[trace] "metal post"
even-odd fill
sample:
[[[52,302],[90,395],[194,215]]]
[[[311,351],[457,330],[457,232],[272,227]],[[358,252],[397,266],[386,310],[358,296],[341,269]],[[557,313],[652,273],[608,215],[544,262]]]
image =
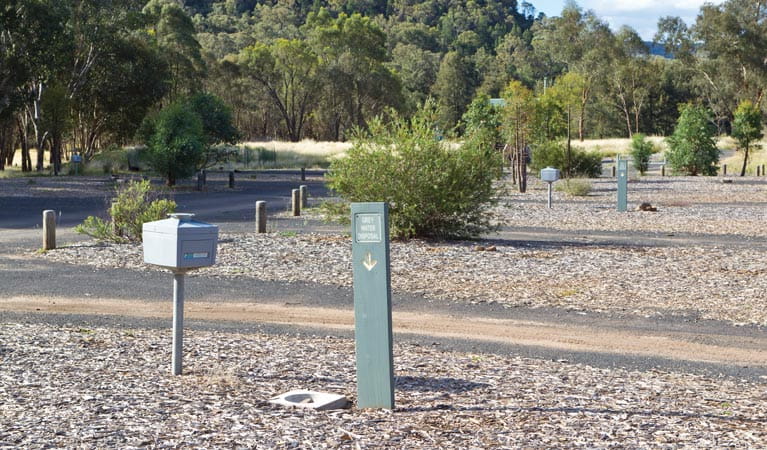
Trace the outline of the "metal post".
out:
[[[613,179],[616,175],[616,167],[614,166],[613,165],[611,169],[612,175]]]
[[[353,285],[355,320],[355,338],[357,377],[357,408],[379,408],[394,409],[394,384],[391,288],[388,207],[385,203],[352,203],[352,239]]]
[[[551,209],[552,207],[552,182],[548,182],[548,208]]]
[[[303,166],[301,169],[301,181],[305,181],[306,179],[306,170]]]
[[[617,162],[618,167],[617,172],[617,211],[622,212],[627,212],[627,194],[628,172],[628,160],[618,159]]]
[[[661,177],[665,177],[665,164],[661,166]]]
[[[256,201],[256,233],[266,233],[266,225],[267,221],[266,212],[266,201]]]
[[[203,174],[202,172],[198,172],[197,175],[197,189],[198,191],[202,191],[203,185]]]
[[[235,180],[234,172],[230,170],[229,175],[229,188],[232,189],[234,188]]]
[[[173,338],[172,371],[173,375],[182,375],[183,339],[183,317],[184,295],[184,272],[174,272],[173,294],[174,298],[173,317]]]
[[[54,210],[43,210],[43,251],[51,250],[56,248],[56,219]]]
[[[300,193],[299,189],[293,189],[291,198],[292,204],[292,215],[295,216],[300,216],[301,210]]]
[[[727,164],[723,164],[723,176],[726,176],[727,174]]]
[[[304,185],[300,185],[302,186],[299,186],[299,191],[301,206],[302,209],[306,208],[308,203],[308,186]]]

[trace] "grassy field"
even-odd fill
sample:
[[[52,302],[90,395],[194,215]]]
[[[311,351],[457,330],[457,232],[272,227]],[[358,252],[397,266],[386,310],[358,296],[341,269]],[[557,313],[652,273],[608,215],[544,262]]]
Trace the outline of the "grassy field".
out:
[[[334,159],[342,157],[351,146],[350,142],[320,142],[312,140],[305,140],[298,142],[272,141],[241,142],[236,148],[236,155],[229,162],[220,164],[224,169],[291,168],[305,167],[310,168],[327,168]],[[589,151],[597,151],[605,157],[629,154],[631,140],[627,138],[612,138],[610,139],[588,139],[584,141],[573,141],[573,146]],[[735,141],[729,137],[718,138],[718,147],[722,150],[720,164],[728,164],[728,173],[739,171],[743,160],[741,152],[735,151]],[[752,152],[748,172],[754,174],[756,165],[767,164],[767,139],[762,139],[761,144],[762,148]],[[0,178],[32,175],[22,173],[19,168],[21,164],[20,152],[16,152],[14,166],[0,172]],[[658,148],[658,153],[653,159],[664,160],[663,153],[666,149],[665,138],[660,136],[649,136],[648,139]],[[91,163],[91,168],[85,168],[85,173],[96,174],[104,173],[103,162]],[[31,149],[32,162],[36,161],[36,150]],[[47,154],[44,162],[48,166]],[[68,173],[68,169],[64,168],[64,173]],[[39,175],[46,175],[47,170]]]

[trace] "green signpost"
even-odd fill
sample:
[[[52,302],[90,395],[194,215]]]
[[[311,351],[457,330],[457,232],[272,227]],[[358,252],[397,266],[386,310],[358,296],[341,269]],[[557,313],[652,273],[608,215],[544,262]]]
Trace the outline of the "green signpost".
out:
[[[618,158],[617,163],[617,211],[622,212],[627,211],[627,195],[628,173],[628,160]]]
[[[352,244],[357,378],[357,407],[362,408],[394,408],[394,387],[392,337],[388,205],[384,203],[352,203]]]

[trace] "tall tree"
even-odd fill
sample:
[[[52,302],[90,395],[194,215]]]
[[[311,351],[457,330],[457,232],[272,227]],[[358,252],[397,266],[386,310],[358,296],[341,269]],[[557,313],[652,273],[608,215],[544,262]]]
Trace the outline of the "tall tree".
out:
[[[455,51],[451,51],[444,56],[440,64],[435,83],[432,87],[432,92],[437,99],[440,118],[440,123],[444,130],[451,130],[455,127],[462,116],[472,98],[476,83],[476,76],[472,66]]]
[[[537,30],[532,42],[536,54],[549,59],[555,64],[559,64],[570,72],[575,72],[581,75],[585,82],[580,93],[580,101],[577,109],[578,135],[580,140],[584,140],[587,109],[593,96],[595,87],[605,78],[609,67],[609,62],[614,56],[614,39],[608,25],[597,17],[593,11],[584,11],[572,0],[567,1],[560,17],[546,18]]]
[[[388,56],[385,45],[386,36],[373,21],[356,13],[349,16],[342,13],[334,20],[324,8],[316,14],[310,14],[307,24],[310,44],[319,58],[319,73],[324,90],[319,107],[321,112],[331,126],[330,137],[337,140],[343,137],[342,131],[354,127],[366,127],[367,118],[381,113],[388,107],[400,107],[402,103],[401,84],[399,78],[387,67]]]
[[[286,135],[291,141],[296,142],[302,138],[305,124],[309,115],[313,110],[318,90],[317,78],[318,58],[305,41],[279,39],[271,46],[259,44],[246,48],[239,54],[238,62],[245,77],[250,78],[265,89],[273,103],[279,111],[283,121]]]
[[[205,68],[200,45],[196,38],[194,24],[188,14],[173,0],[150,0],[143,9],[145,15],[151,26],[148,32],[165,57],[171,72],[170,101],[199,90],[205,73]]]

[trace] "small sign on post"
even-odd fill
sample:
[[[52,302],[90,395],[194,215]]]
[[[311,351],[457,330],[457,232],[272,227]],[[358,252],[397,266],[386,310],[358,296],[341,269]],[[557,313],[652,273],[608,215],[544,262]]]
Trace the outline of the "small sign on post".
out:
[[[619,158],[617,161],[617,212],[623,212],[627,211],[627,195],[628,173],[628,160]]]
[[[359,408],[377,408],[394,409],[393,343],[392,328],[389,240],[388,205],[384,203],[352,203],[352,244],[357,378],[357,403]]]

